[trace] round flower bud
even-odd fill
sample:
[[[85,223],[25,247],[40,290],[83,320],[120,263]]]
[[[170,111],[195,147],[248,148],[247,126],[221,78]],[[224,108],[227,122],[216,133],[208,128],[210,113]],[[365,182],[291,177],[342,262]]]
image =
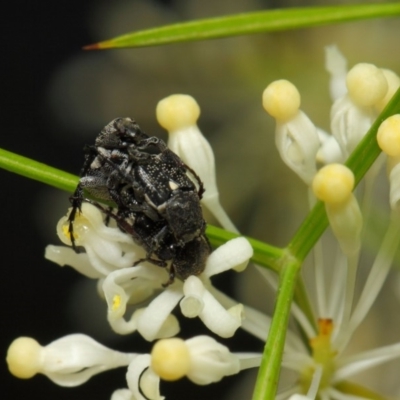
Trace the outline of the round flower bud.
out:
[[[14,340],[8,349],[6,361],[7,361],[10,372],[15,376],[21,379],[30,379],[40,371],[41,363],[42,348],[38,342],[32,338],[26,337],[21,337]]]
[[[394,157],[400,156],[400,114],[396,114],[386,119],[380,126],[378,130],[377,137],[378,144],[382,151],[389,156]]]
[[[300,95],[296,87],[290,82],[286,80],[278,80],[271,83],[263,92],[262,99],[264,109],[273,117],[278,120],[287,120],[292,118],[295,116],[299,109],[301,101]]]
[[[381,70],[387,81],[388,85],[388,89],[386,94],[379,102],[375,104],[376,109],[380,112],[383,110],[394,94],[400,86],[400,78],[397,74],[390,70],[386,69],[381,69]]]
[[[195,125],[200,115],[200,110],[199,106],[194,98],[188,95],[176,94],[165,98],[158,103],[156,110],[156,117],[161,126],[170,132],[175,131],[190,126]]]
[[[354,176],[351,170],[341,164],[329,164],[318,171],[314,178],[312,185],[313,192],[318,199],[329,204],[338,204],[344,202],[349,198],[354,187]]]
[[[366,107],[374,105],[384,98],[388,90],[388,83],[381,69],[378,68],[372,64],[361,63],[354,66],[348,73],[346,79],[346,83],[350,97],[356,104],[362,107]]]
[[[159,340],[154,346],[151,353],[151,367],[158,376],[163,379],[169,381],[178,380],[187,374],[191,365],[191,360],[188,348],[184,340],[176,338]]]

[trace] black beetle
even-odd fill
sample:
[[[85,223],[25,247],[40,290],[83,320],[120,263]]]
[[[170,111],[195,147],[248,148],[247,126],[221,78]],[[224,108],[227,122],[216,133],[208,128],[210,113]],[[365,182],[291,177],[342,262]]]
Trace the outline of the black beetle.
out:
[[[142,131],[136,122],[130,118],[117,118],[104,127],[96,139],[94,146],[85,146],[85,160],[79,183],[71,199],[72,210],[69,216],[69,231],[73,247],[77,251],[73,238],[73,223],[76,213],[80,208],[83,201],[89,201],[103,211],[107,218],[115,219],[120,229],[131,235],[136,242],[148,252],[145,260],[164,267],[171,260],[169,284],[173,282],[175,274],[184,280],[191,275],[199,275],[204,269],[206,260],[211,251],[210,245],[205,235],[206,224],[203,217],[200,202],[204,189],[202,182],[195,172],[190,168],[157,137],[150,137]],[[97,200],[115,203],[117,211],[107,210],[95,201],[85,198],[84,191]],[[190,175],[194,178],[198,186],[190,179]]]

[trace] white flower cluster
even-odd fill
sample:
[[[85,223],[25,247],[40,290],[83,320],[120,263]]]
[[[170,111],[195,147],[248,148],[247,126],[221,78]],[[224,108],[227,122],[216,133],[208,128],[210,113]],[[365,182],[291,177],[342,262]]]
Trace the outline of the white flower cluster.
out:
[[[333,102],[331,110],[331,135],[316,127],[300,108],[300,94],[292,83],[282,80],[271,83],[263,93],[263,104],[266,111],[276,119],[276,144],[283,160],[310,188],[310,205],[315,204],[315,198],[324,202],[329,224],[339,244],[333,275],[329,275],[327,263],[322,257],[323,251],[321,243],[317,243],[315,249],[315,290],[317,302],[318,326],[314,327],[298,308],[294,308],[294,314],[310,341],[311,351],[286,351],[283,366],[299,373],[300,377],[298,384],[281,394],[277,398],[340,400],[382,398],[377,394],[352,384],[349,379],[364,370],[400,357],[400,342],[345,358],[343,353],[352,336],[374,303],[384,283],[400,241],[400,176],[397,172],[400,159],[400,116],[396,115],[389,118],[380,126],[377,139],[380,147],[387,156],[390,192],[391,220],[358,300],[354,296],[362,239],[363,219],[368,212],[372,185],[382,164],[383,158],[379,158],[365,177],[363,209],[358,204],[359,193],[353,193],[355,181],[352,171],[342,164],[358,145],[400,85],[400,79],[394,72],[368,64],[358,64],[347,72],[346,61],[335,46],[326,48],[326,67],[331,76],[330,89]]]
[[[179,321],[172,312],[179,305],[182,314],[187,318],[198,318],[215,334],[224,338],[232,337],[239,326],[254,332],[264,339],[269,328],[269,319],[256,311],[248,309],[247,322],[242,324],[246,313],[243,306],[223,294],[212,285],[211,277],[231,269],[243,272],[253,254],[253,250],[248,241],[242,237],[230,240],[210,254],[203,272],[199,276],[192,275],[184,281],[177,279],[166,287],[169,276],[168,268],[161,268],[149,262],[135,263],[146,256],[144,249],[136,243],[131,236],[121,231],[113,221],[107,221],[102,210],[87,202],[83,202],[81,209],[74,221],[74,243],[80,248],[84,248],[84,252],[76,253],[72,248],[68,217],[70,211],[57,223],[57,235],[66,246],[47,245],[45,257],[61,266],[68,265],[89,278],[98,279],[99,286],[107,304],[107,318],[114,332],[124,335],[137,331],[148,341],[161,339],[154,348],[154,355],[144,354],[123,354],[105,348],[84,335],[71,335],[42,347],[31,338],[18,338],[10,347],[7,359],[12,373],[20,378],[27,378],[41,372],[60,385],[72,386],[81,384],[95,374],[111,368],[127,366],[127,389],[117,390],[111,399],[161,399],[159,392],[159,378],[170,380],[186,376],[197,384],[204,385],[218,381],[225,376],[237,373],[242,369],[259,366],[260,354],[234,354],[210,337],[200,336],[185,341],[174,338],[180,331]],[[192,167],[199,173],[207,188],[206,194],[203,199],[205,205],[212,208],[224,222],[229,220],[219,203],[213,154],[209,144],[195,125],[199,110],[197,103],[189,96],[177,95],[163,100],[156,110],[162,125],[170,127],[173,120],[175,131],[172,135],[176,147],[186,152],[195,163]]]
[[[328,287],[320,245],[316,245],[315,282],[318,322],[314,324],[295,303],[292,308],[293,314],[309,342],[307,346],[294,332],[287,331],[283,367],[298,372],[299,378],[294,386],[278,395],[278,399],[304,399],[343,400],[371,398],[363,394],[353,395],[359,388],[349,382],[349,378],[363,370],[400,357],[400,343],[346,357],[343,352],[353,334],[371,308],[386,278],[400,238],[400,115],[383,122],[378,135],[378,142],[388,157],[388,168],[391,186],[390,201],[392,212],[391,222],[358,301],[354,301],[354,291],[362,238],[362,213],[354,193],[354,175],[343,163],[356,147],[400,84],[400,79],[392,72],[367,64],[358,64],[347,72],[346,61],[335,47],[329,47],[326,54],[327,68],[331,76],[331,95],[334,102],[331,111],[331,135],[316,127],[300,108],[300,95],[294,85],[284,80],[274,82],[263,92],[263,106],[276,120],[276,144],[283,161],[309,186],[313,204],[317,198],[324,202],[330,225],[339,245],[337,257]],[[70,335],[42,347],[32,338],[17,338],[9,348],[7,359],[11,373],[21,378],[29,378],[38,373],[44,374],[59,385],[72,386],[81,384],[97,373],[121,366],[127,367],[127,388],[115,390],[111,400],[163,400],[159,390],[160,379],[175,380],[185,376],[197,384],[206,385],[245,369],[260,366],[261,354],[235,353],[208,336],[199,336],[186,340],[175,337],[180,331],[179,320],[172,314],[177,305],[185,318],[199,318],[209,330],[220,337],[231,338],[240,326],[263,341],[268,335],[270,318],[255,310],[238,303],[212,286],[211,277],[231,269],[243,271],[253,254],[250,244],[243,236],[231,240],[218,248],[209,256],[204,271],[198,276],[192,275],[184,281],[177,279],[165,288],[169,271],[147,262],[132,266],[145,257],[145,252],[130,236],[111,224],[106,224],[103,212],[85,201],[74,222],[74,241],[86,251],[78,254],[72,250],[67,216],[57,224],[57,233],[66,246],[47,246],[45,257],[62,266],[68,265],[89,278],[98,280],[107,305],[107,318],[113,330],[122,335],[137,332],[149,341],[157,340],[151,354],[125,354],[108,349],[84,335]],[[189,95],[175,95],[162,100],[157,107],[157,118],[170,134],[169,146],[199,175],[207,188],[202,202],[228,231],[237,231],[220,204],[216,181],[214,156],[210,146],[195,124],[200,113],[199,106]],[[370,183],[377,174],[370,173]]]
[[[212,295],[214,289],[211,283],[210,277],[233,268],[244,269],[253,253],[252,249],[248,241],[241,237],[234,239],[219,247],[209,256],[203,273],[198,276],[191,276],[184,282],[177,279],[163,290],[163,285],[168,279],[168,272],[166,268],[161,268],[148,262],[133,266],[136,261],[144,258],[144,251],[129,235],[124,233],[117,227],[105,226],[104,215],[94,206],[88,203],[83,203],[81,212],[74,222],[75,245],[85,247],[85,253],[75,253],[71,247],[49,245],[44,256],[62,266],[68,264],[81,273],[91,278],[98,278],[108,307],[108,320],[114,331],[120,334],[126,334],[137,331],[148,341],[176,335],[179,331],[178,321],[171,313],[178,303],[184,316],[190,318],[199,317],[210,330],[222,337],[231,337],[240,326],[243,316],[242,305],[238,304],[227,309]],[[61,219],[57,226],[57,234],[64,243],[71,245],[68,229],[69,222],[67,216]],[[136,309],[132,315],[126,320],[127,305],[142,304],[148,302],[146,307]]]

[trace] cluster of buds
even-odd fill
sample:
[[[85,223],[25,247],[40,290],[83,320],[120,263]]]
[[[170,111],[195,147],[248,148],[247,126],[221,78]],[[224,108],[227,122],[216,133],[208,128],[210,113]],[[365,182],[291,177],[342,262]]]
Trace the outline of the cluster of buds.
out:
[[[211,277],[232,269],[241,273],[254,253],[248,241],[242,236],[229,241],[215,250],[209,257],[203,272],[184,281],[178,279],[164,288],[169,273],[164,269],[146,262],[133,266],[136,261],[144,258],[145,252],[130,236],[108,222],[98,208],[84,201],[80,215],[74,220],[74,242],[86,251],[78,254],[72,250],[68,218],[64,216],[57,225],[58,236],[66,246],[47,246],[45,257],[62,266],[69,265],[88,278],[97,279],[107,306],[107,319],[113,330],[122,335],[138,332],[145,340],[156,341],[151,354],[125,354],[108,349],[84,335],[70,335],[42,347],[32,338],[18,338],[10,347],[7,359],[11,373],[21,378],[29,378],[40,372],[59,385],[72,386],[81,384],[97,373],[121,366],[127,367],[127,387],[114,391],[111,400],[162,400],[159,389],[160,379],[172,381],[185,376],[198,385],[207,385],[245,369],[260,366],[261,354],[232,352],[225,346],[208,336],[198,336],[187,340],[179,339],[180,324],[173,312],[177,305],[185,318],[199,318],[210,331],[222,338],[231,338],[240,327],[263,341],[267,337],[270,324],[269,317],[230,298],[212,285]],[[316,126],[300,108],[300,94],[292,83],[282,80],[271,83],[263,92],[263,107],[276,121],[276,145],[283,160],[309,187],[311,206],[319,199],[324,203],[331,229],[338,242],[338,254],[329,288],[319,244],[316,248],[315,274],[318,323],[313,324],[298,306],[293,305],[293,314],[309,343],[305,344],[294,332],[288,331],[282,367],[297,372],[299,377],[295,385],[278,396],[283,399],[350,399],[351,385],[347,379],[363,370],[400,356],[400,343],[348,357],[343,356],[343,350],[375,301],[386,278],[400,239],[400,116],[394,116],[383,123],[378,134],[379,145],[387,155],[390,187],[391,222],[358,301],[354,302],[354,291],[362,239],[363,214],[354,193],[355,179],[352,171],[343,164],[358,144],[400,84],[400,79],[393,72],[367,64],[358,64],[348,72],[344,58],[334,46],[326,49],[327,69],[331,77],[331,135]],[[169,133],[169,147],[201,177],[206,189],[202,202],[226,230],[238,232],[220,204],[212,149],[196,124],[201,111],[195,100],[188,95],[173,95],[159,102],[156,113],[158,121]],[[371,173],[369,177],[371,185],[376,175]]]
[[[400,240],[400,214],[398,210],[399,180],[396,176],[396,167],[400,158],[400,117],[396,115],[383,122],[378,132],[378,143],[387,157],[390,190],[391,220],[371,268],[360,297],[356,302],[354,296],[363,232],[363,216],[367,215],[370,191],[382,163],[382,158],[378,159],[365,177],[363,208],[358,203],[353,172],[343,164],[355,149],[400,85],[400,79],[394,72],[364,63],[358,64],[347,72],[346,61],[335,46],[326,48],[326,67],[331,76],[330,89],[333,104],[331,110],[331,134],[327,133],[315,125],[300,108],[300,94],[292,83],[282,80],[271,83],[263,93],[263,107],[276,121],[276,145],[284,162],[306,183],[310,190],[310,206],[314,205],[316,200],[323,201],[331,229],[339,245],[333,273],[327,278],[327,267],[323,261],[321,243],[317,243],[315,250],[315,288],[319,321],[317,331],[298,310],[294,314],[310,341],[311,352],[299,363],[300,355],[285,353],[283,366],[298,372],[301,376],[296,387],[290,389],[284,395],[294,400],[322,398],[331,399],[353,398],[349,393],[357,393],[362,398],[380,398],[376,393],[354,389],[348,381],[352,375],[400,356],[398,343],[349,357],[344,357],[343,352],[355,331],[367,314],[379,293],[387,276]],[[342,384],[346,380],[347,390]]]

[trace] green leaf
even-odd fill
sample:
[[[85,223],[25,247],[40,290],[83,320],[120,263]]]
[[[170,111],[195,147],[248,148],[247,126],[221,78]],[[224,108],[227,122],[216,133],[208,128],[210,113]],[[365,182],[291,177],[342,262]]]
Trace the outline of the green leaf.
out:
[[[211,39],[265,32],[271,32],[310,27],[374,18],[393,16],[400,14],[400,3],[389,3],[387,4],[370,4],[348,5],[280,9],[240,14],[180,23],[126,34],[106,41],[83,47],[87,50],[150,46],[180,42]]]

